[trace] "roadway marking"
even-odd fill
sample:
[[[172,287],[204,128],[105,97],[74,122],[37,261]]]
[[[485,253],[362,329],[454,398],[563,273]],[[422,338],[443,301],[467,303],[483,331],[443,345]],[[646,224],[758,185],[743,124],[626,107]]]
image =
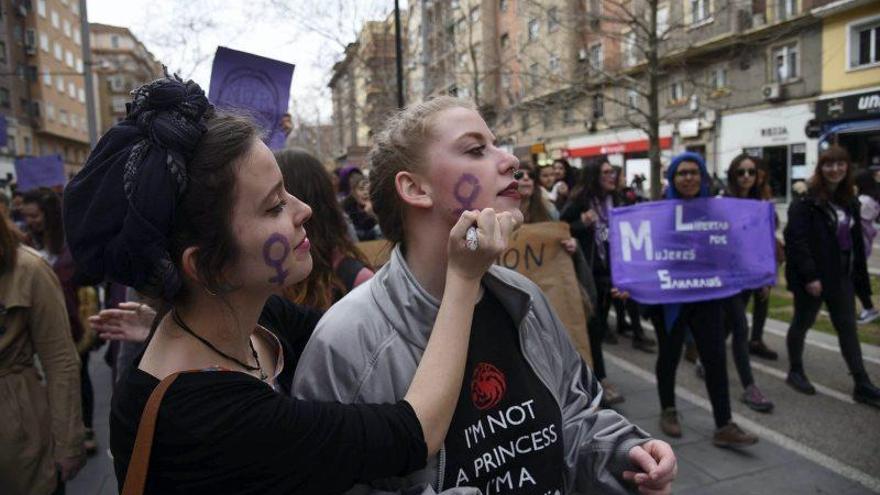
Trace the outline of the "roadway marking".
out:
[[[814,463],[827,468],[834,472],[860,484],[873,491],[880,492],[880,479],[822,453],[772,429],[755,422],[733,411],[732,416],[734,421],[762,438],[766,439]],[[656,379],[655,375],[607,351],[602,352],[609,361],[644,380],[656,385]],[[675,393],[683,399],[711,413],[712,409],[709,401],[677,384]]]
[[[823,342],[807,337],[806,343],[815,347],[819,348],[839,354],[841,353],[839,346]],[[768,325],[765,325],[765,331],[777,336],[785,340],[787,333],[787,331],[780,330]],[[866,355],[865,356],[863,351],[863,360],[869,362],[880,365],[880,358],[874,356]],[[751,317],[749,317],[750,326],[751,328]],[[865,344],[860,344],[864,347]]]

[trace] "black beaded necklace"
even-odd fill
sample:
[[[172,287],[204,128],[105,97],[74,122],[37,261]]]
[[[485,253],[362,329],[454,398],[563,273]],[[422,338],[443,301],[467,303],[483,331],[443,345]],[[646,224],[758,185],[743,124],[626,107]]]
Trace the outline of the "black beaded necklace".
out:
[[[251,366],[223,352],[206,339],[195,333],[182,319],[176,310],[172,309],[172,318],[177,325],[216,353],[225,358],[236,363],[249,372],[260,371],[260,380],[265,381],[268,377],[263,370],[259,360],[258,354],[249,338],[248,341],[254,358],[258,366]]]

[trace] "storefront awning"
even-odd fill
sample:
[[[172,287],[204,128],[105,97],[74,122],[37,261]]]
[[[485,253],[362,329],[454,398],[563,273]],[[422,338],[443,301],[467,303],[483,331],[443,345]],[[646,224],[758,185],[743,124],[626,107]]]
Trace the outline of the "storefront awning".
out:
[[[569,149],[569,156],[574,157],[587,157],[611,154],[626,153],[643,152],[649,150],[650,144],[648,139],[641,139],[629,141],[603,144]],[[670,149],[672,145],[672,137],[660,137],[660,149]]]
[[[837,124],[830,127],[825,131],[819,139],[820,143],[826,142],[830,137],[837,134],[876,131],[880,131],[880,119],[873,119],[869,120],[854,121]]]

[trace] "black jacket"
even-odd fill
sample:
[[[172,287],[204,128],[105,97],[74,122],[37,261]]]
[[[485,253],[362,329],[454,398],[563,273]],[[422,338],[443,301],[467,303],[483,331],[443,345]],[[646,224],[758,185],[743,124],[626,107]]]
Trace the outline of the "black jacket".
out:
[[[853,220],[850,232],[852,239],[852,255],[848,267],[842,267],[842,255],[837,238],[837,218],[831,206],[818,200],[811,195],[801,200],[795,200],[789,208],[787,225],[784,230],[786,261],[785,272],[789,291],[802,290],[806,284],[816,280],[822,281],[823,291],[837,291],[842,281],[850,276],[857,289],[870,289],[860,216],[860,203],[854,198],[847,207]]]
[[[586,259],[592,268],[594,275],[601,277],[610,277],[610,259],[603,262],[596,251],[595,238],[596,233],[595,224],[587,226],[581,220],[580,214],[593,208],[594,198],[582,192],[576,196],[572,196],[560,213],[560,220],[569,223],[572,235],[579,243]],[[617,195],[613,195],[612,200],[615,207],[620,205],[621,201]],[[606,253],[610,253],[606,241]]]

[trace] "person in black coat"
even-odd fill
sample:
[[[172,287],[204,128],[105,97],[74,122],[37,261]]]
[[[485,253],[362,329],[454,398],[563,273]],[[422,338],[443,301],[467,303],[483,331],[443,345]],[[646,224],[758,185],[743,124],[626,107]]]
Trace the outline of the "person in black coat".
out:
[[[806,333],[813,324],[824,301],[838,336],[842,354],[855,381],[853,399],[880,408],[880,390],[872,384],[864,367],[855,319],[855,288],[865,289],[869,283],[860,219],[860,205],[854,194],[851,161],[846,150],[834,145],[821,154],[813,176],[810,180],[808,193],[803,199],[792,203],[788,213],[788,223],[784,231],[786,259],[786,276],[788,288],[794,295],[795,312],[786,339],[790,365],[787,383],[795,389],[809,395],[815,394],[815,389],[806,376],[803,365],[803,352]]]

